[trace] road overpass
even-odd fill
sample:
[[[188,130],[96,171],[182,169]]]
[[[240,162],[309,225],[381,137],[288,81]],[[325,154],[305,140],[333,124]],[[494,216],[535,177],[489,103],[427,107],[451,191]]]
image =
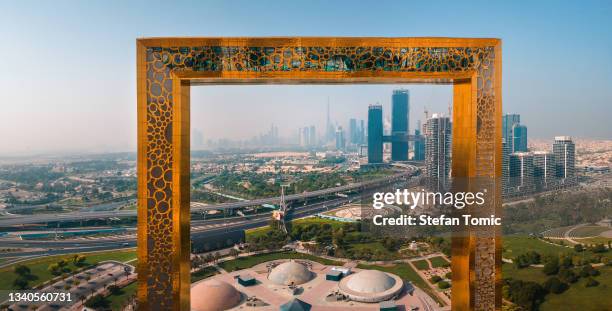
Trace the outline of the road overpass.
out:
[[[77,221],[96,219],[101,219],[131,217],[136,217],[137,213],[136,210],[114,210],[110,211],[81,211],[65,213],[26,215],[9,215],[3,216],[0,220],[0,228],[29,224],[36,224],[54,222]],[[388,176],[368,181],[353,183],[347,185],[290,195],[285,196],[286,202],[306,200],[312,198],[330,195],[337,193],[366,189],[383,185],[387,183],[391,183],[410,176],[414,173],[416,168],[413,167],[402,172]],[[195,213],[210,210],[226,210],[277,203],[280,201],[280,197],[274,197],[227,203],[211,205],[205,205],[195,202],[191,202],[191,212]]]

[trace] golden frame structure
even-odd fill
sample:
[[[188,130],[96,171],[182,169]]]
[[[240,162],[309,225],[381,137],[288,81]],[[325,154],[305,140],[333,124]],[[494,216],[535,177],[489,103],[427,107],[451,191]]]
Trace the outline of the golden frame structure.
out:
[[[138,172],[138,289],[139,310],[189,310],[190,306],[190,138],[190,86],[216,84],[319,84],[392,83],[444,83],[453,85],[453,178],[486,178],[488,184],[464,182],[462,188],[489,189],[488,210],[498,214],[501,210],[501,112],[501,40],[464,38],[376,38],[281,37],[277,38],[149,38],[137,39]],[[497,228],[481,228],[452,238],[452,310],[493,310],[501,308],[501,245]]]

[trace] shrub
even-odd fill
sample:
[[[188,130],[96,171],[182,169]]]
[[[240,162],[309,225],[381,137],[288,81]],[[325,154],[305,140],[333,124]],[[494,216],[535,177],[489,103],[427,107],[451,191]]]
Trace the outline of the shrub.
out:
[[[28,280],[24,277],[22,276],[18,276],[13,282],[13,286],[18,289],[24,290],[29,288],[29,284]]]
[[[441,281],[443,279],[440,276],[436,275],[432,276],[430,279],[431,283],[437,283]]]
[[[121,293],[121,288],[118,286],[116,285],[112,285],[108,287],[109,292],[113,295],[117,295]]]
[[[14,272],[19,275],[22,276],[26,276],[31,274],[31,272],[30,268],[24,265],[18,265],[14,268]]]
[[[559,262],[558,258],[554,257],[550,257],[546,262],[542,270],[546,275],[553,275],[558,273],[559,269]]]
[[[577,244],[574,246],[574,250],[577,252],[583,252],[584,250],[584,248],[582,244]]]
[[[575,273],[571,269],[561,268],[558,273],[558,275],[559,279],[565,282],[570,283],[575,283],[578,279],[578,278]]]
[[[450,287],[450,284],[446,281],[441,281],[436,284],[438,284],[438,288],[442,289],[446,289]]]
[[[555,294],[559,294],[563,292],[568,289],[569,286],[565,283],[562,282],[559,278],[555,277],[550,277],[543,285],[543,287],[548,291]]]
[[[590,277],[586,280],[585,287],[594,287],[599,285],[599,282],[594,279]]]

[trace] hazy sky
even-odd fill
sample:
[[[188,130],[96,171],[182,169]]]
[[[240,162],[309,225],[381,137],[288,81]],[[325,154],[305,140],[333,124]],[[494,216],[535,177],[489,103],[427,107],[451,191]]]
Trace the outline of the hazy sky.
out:
[[[135,38],[151,36],[424,36],[495,37],[503,39],[503,103],[505,112],[520,113],[531,137],[544,138],[562,134],[583,137],[612,139],[612,39],[612,1],[395,1],[261,1],[180,2],[125,1],[0,1],[0,35],[2,39],[0,81],[0,154],[72,151],[134,151],[136,139]],[[215,121],[224,126],[229,126],[222,118],[241,105],[251,111],[261,109],[261,113],[253,115],[269,126],[270,111],[285,111],[292,105],[304,112],[302,116],[324,119],[325,104],[328,94],[339,113],[355,106],[357,116],[370,101],[389,101],[390,87],[319,87],[317,92],[304,92],[308,87],[289,86],[230,91],[225,98],[234,100],[225,107],[211,107],[212,98],[221,99],[224,91],[198,87],[193,92],[194,126],[204,129],[208,110],[221,112]],[[413,112],[428,104],[446,107],[449,97],[448,89],[414,88]],[[246,99],[235,96],[235,92],[257,94]]]

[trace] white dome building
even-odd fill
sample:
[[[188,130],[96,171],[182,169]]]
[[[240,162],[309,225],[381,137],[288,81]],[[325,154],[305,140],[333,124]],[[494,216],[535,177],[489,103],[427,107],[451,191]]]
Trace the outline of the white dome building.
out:
[[[191,287],[191,311],[218,311],[230,309],[238,305],[241,300],[241,295],[239,291],[235,289],[235,287],[225,282],[213,279],[196,284],[192,289]]]
[[[277,285],[299,285],[307,282],[311,280],[314,276],[312,272],[304,265],[294,261],[290,261],[280,264],[273,268],[268,277],[268,279]]]
[[[340,292],[348,297],[352,300],[362,302],[378,302],[388,300],[392,298],[402,291],[404,284],[401,278],[392,274],[376,270],[363,270],[359,272],[348,276],[340,281],[339,286]]]

